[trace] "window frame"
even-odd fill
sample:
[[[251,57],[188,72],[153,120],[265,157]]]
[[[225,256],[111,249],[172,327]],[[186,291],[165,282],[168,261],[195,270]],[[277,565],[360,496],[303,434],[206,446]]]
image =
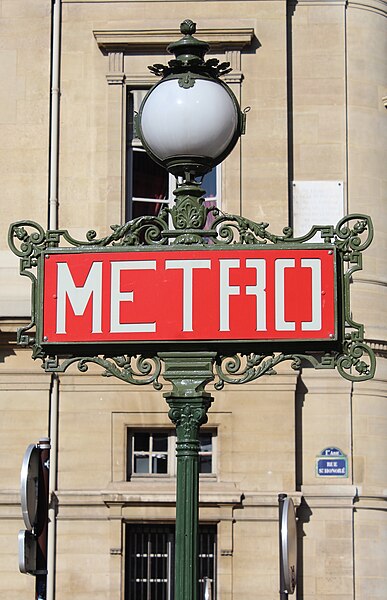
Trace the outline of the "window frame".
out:
[[[141,592],[142,597],[148,597],[152,583],[165,583],[165,590],[160,595],[168,600],[174,600],[174,569],[175,525],[171,523],[150,523],[126,522],[125,527],[124,596],[125,600],[132,600],[129,587],[132,582],[136,584],[146,584],[146,590]],[[217,556],[218,536],[217,525],[213,523],[200,523],[198,533],[198,568],[199,596],[204,598],[204,591],[205,579],[209,579],[211,583],[212,600],[216,599],[217,576]],[[152,577],[152,572],[159,574],[157,569],[152,564],[152,559],[161,559],[166,559],[162,577]],[[140,563],[139,573],[136,565],[131,565],[133,557],[137,559],[146,559],[146,568]],[[140,544],[135,537],[134,547],[130,553],[130,535],[131,529],[134,536],[141,536]],[[151,539],[151,535],[163,537],[160,542]],[[162,547],[163,541],[166,542],[166,554]],[[212,572],[212,578],[202,574]],[[137,599],[139,590],[133,589]],[[207,536],[207,549],[205,545],[205,536]],[[212,564],[208,563],[212,558]]]
[[[134,152],[146,152],[138,138],[134,137],[134,115],[138,110],[142,100],[148,91],[153,86],[144,84],[142,86],[138,84],[134,85],[127,84],[125,87],[125,125],[125,196],[124,209],[125,221],[131,220],[134,214],[133,207],[133,202],[140,202],[148,204],[163,204],[169,207],[173,205],[174,199],[173,191],[177,186],[177,180],[173,175],[167,172],[168,182],[168,189],[165,199],[157,199],[145,197],[133,196],[133,178]],[[214,167],[216,176],[215,179],[216,192],[215,196],[210,197],[204,196],[205,200],[205,205],[213,205],[220,209],[221,207],[221,179],[222,167],[221,164]],[[212,223],[211,215],[209,215],[208,225]]]
[[[176,477],[176,432],[173,428],[157,427],[134,427],[126,426],[126,481],[129,482],[134,480],[155,478],[160,479],[171,479]],[[137,451],[134,450],[133,436],[137,433],[148,433],[153,436],[156,433],[164,433],[168,433],[167,452],[167,473],[138,473],[134,471],[134,459]],[[200,478],[209,479],[217,479],[217,441],[218,433],[216,428],[212,427],[205,427],[200,430],[201,435],[211,433],[212,451],[199,451],[199,470],[200,468],[200,456],[211,456],[211,472],[207,473],[199,473]],[[149,455],[150,460],[148,464],[152,465],[151,459],[153,454],[159,453],[150,449],[147,451],[143,451],[143,455]]]

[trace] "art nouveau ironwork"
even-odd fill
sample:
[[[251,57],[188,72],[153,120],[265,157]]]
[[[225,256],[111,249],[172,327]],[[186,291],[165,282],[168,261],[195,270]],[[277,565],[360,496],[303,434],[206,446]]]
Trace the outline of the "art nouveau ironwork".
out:
[[[240,216],[224,214],[213,208],[205,208],[202,197],[185,194],[172,209],[165,208],[159,217],[141,217],[122,226],[112,226],[113,234],[99,239],[94,231],[89,231],[84,241],[74,239],[66,230],[44,231],[41,226],[30,221],[23,221],[12,224],[9,233],[9,243],[13,252],[21,259],[21,274],[31,278],[32,285],[31,322],[18,331],[18,344],[33,347],[33,359],[40,358],[46,371],[64,372],[71,364],[77,363],[80,371],[86,371],[90,362],[102,366],[104,376],[113,376],[130,383],[140,385],[152,383],[159,389],[162,369],[158,353],[140,356],[136,352],[114,356],[109,355],[109,349],[105,347],[105,355],[86,356],[82,355],[63,358],[51,353],[36,336],[35,329],[40,317],[41,306],[39,302],[41,295],[36,270],[46,251],[64,244],[83,249],[117,247],[133,251],[145,246],[172,245],[177,249],[189,246],[203,248],[216,244],[220,249],[248,245],[252,247],[264,248],[271,244],[284,249],[299,247],[313,239],[316,233],[320,233],[327,248],[336,248],[338,257],[339,301],[342,324],[342,337],[333,349],[322,347],[320,351],[308,352],[307,344],[300,342],[295,349],[294,343],[281,342],[283,351],[270,351],[262,344],[244,344],[235,355],[226,356],[223,348],[214,361],[214,373],[217,379],[215,386],[218,390],[226,383],[243,383],[251,381],[265,374],[274,374],[276,365],[289,360],[293,369],[299,369],[304,362],[317,369],[329,369],[336,368],[343,377],[350,380],[360,381],[372,378],[375,370],[375,358],[372,350],[364,341],[364,326],[353,319],[350,302],[350,282],[353,274],[362,269],[362,252],[371,244],[373,233],[372,222],[368,216],[360,214],[350,215],[341,220],[336,226],[315,226],[302,238],[293,238],[291,228],[285,228],[282,235],[271,234],[266,223],[255,223]],[[215,219],[210,229],[203,229],[209,211],[215,212]],[[171,215],[176,227],[169,229],[169,215]]]
[[[177,430],[177,471],[175,596],[177,600],[197,600],[196,542],[198,523],[198,462],[200,426],[207,421],[207,412],[214,398],[204,389],[212,381],[217,391],[227,384],[241,384],[253,381],[264,375],[275,375],[277,365],[288,361],[292,369],[298,370],[304,365],[318,369],[337,369],[341,376],[350,381],[363,381],[373,377],[375,370],[375,355],[364,339],[364,326],[353,319],[350,304],[350,284],[353,274],[362,269],[362,255],[373,239],[373,227],[369,216],[361,214],[347,215],[336,225],[315,225],[305,236],[294,238],[291,228],[285,227],[281,235],[270,233],[268,223],[256,223],[242,216],[226,214],[215,208],[206,206],[199,179],[229,153],[244,130],[244,116],[231,92],[225,94],[235,110],[234,123],[220,155],[206,156],[205,141],[203,151],[171,155],[161,160],[143,138],[144,146],[151,155],[179,178],[173,208],[164,206],[158,216],[142,216],[122,225],[114,225],[110,235],[99,239],[95,231],[88,231],[85,241],[74,239],[66,229],[45,231],[39,224],[27,220],[14,223],[9,228],[9,247],[20,259],[20,273],[30,279],[32,284],[31,321],[17,332],[17,340],[20,345],[32,348],[32,358],[42,360],[46,372],[62,373],[75,363],[80,372],[86,372],[91,364],[101,367],[103,376],[114,377],[134,385],[151,385],[160,390],[166,380],[173,388],[164,394],[170,408],[169,415]],[[257,253],[271,247],[281,252],[319,249],[333,256],[335,277],[335,334],[320,342],[304,339],[234,339],[229,343],[202,339],[200,343],[173,339],[160,344],[120,340],[120,344],[102,342],[62,344],[51,343],[43,334],[44,265],[46,257],[71,250],[79,253],[123,251],[132,257],[147,249],[168,248],[187,256],[187,249],[203,252],[213,249],[230,253],[235,250],[252,249]],[[177,56],[166,65],[154,65],[150,70],[163,78],[159,85],[173,81],[185,91],[191,90],[199,80],[218,84],[224,92],[227,88],[219,78],[230,66],[215,59],[203,60],[209,45],[194,38],[195,25],[187,19],[180,28],[184,38],[168,48]],[[139,135],[143,135],[141,120],[144,110],[142,105],[138,121]],[[321,236],[322,243],[313,242],[317,233]]]

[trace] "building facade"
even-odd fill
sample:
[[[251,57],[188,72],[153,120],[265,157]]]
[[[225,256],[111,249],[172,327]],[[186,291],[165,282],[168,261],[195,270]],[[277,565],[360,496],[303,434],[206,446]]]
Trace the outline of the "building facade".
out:
[[[233,70],[224,77],[244,108],[249,107],[246,133],[232,153],[206,180],[207,201],[230,213],[269,223],[271,232],[279,233],[290,224],[300,236],[313,224],[334,224],[347,213],[368,213],[374,221],[376,238],[364,256],[364,270],[353,276],[351,304],[355,320],[366,325],[366,338],[378,357],[375,379],[351,384],[333,371],[293,370],[284,362],[275,376],[213,392],[215,399],[201,435],[199,570],[201,595],[215,600],[276,599],[279,591],[278,493],[288,493],[298,507],[298,600],[372,600],[386,597],[386,489],[387,361],[386,236],[387,3],[383,0],[233,0],[192,2],[140,0],[0,0],[1,45],[0,50],[0,170],[2,183],[0,257],[0,408],[1,412],[0,519],[2,587],[9,600],[33,597],[35,578],[18,573],[17,534],[22,527],[19,490],[21,461],[26,447],[49,434],[52,441],[51,476],[49,599],[172,600],[175,498],[175,434],[161,391],[131,386],[112,378],[102,378],[98,367],[82,374],[74,367],[58,377],[47,375],[28,350],[16,345],[16,329],[29,323],[31,282],[20,276],[18,262],[7,247],[8,224],[27,218],[48,227],[66,229],[79,240],[91,229],[105,236],[111,226],[141,214],[153,214],[170,201],[174,181],[149,163],[133,129],[133,117],[145,92],[156,80],[146,66],[167,61],[166,46],[179,37],[178,26],[187,16],[198,23],[197,37],[210,42],[212,56],[230,62]],[[325,448],[339,448],[348,460],[344,476],[324,477],[316,471],[317,458]]]

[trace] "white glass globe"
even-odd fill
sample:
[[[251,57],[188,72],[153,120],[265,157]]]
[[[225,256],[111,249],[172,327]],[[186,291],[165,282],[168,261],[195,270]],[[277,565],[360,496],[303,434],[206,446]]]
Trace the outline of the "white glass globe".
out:
[[[187,88],[180,87],[177,79],[170,79],[163,82],[153,89],[142,106],[141,125],[143,139],[155,156],[161,160],[177,156],[189,156],[208,157],[216,160],[225,150],[233,138],[238,126],[238,116],[237,109],[230,95],[222,85],[216,82],[197,78],[193,87]]]

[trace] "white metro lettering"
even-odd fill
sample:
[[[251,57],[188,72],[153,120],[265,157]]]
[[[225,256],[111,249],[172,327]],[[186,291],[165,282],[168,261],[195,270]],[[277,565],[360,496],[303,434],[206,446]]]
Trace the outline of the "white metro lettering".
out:
[[[75,285],[68,263],[57,263],[57,293],[56,316],[56,334],[66,334],[66,312],[67,304],[66,299],[68,299],[75,316],[82,316],[86,309],[88,302],[92,301],[92,317],[91,334],[97,334],[102,333],[102,288],[103,262],[93,262],[88,273],[83,285]],[[110,333],[147,332],[156,332],[156,322],[122,323],[120,319],[120,309],[122,302],[134,302],[134,291],[121,292],[121,272],[128,270],[156,270],[156,261],[152,260],[144,261],[114,261],[110,263],[111,277],[110,302]]]
[[[56,286],[50,294],[57,300],[53,315],[55,334],[68,335],[70,329],[76,329],[81,322],[73,317],[83,317],[86,321],[81,329],[91,334],[118,334],[114,339],[125,339],[122,334],[156,334],[168,339],[189,338],[189,332],[197,339],[213,339],[221,332],[223,339],[246,335],[251,339],[292,338],[292,332],[305,332],[304,337],[323,330],[323,314],[327,303],[322,302],[323,263],[321,258],[294,256],[278,257],[262,254],[228,254],[223,258],[221,252],[196,253],[186,258],[180,253],[171,253],[167,256],[153,252],[140,261],[138,252],[135,260],[128,260],[128,253],[116,254],[110,261],[102,254],[81,267],[73,260],[56,264]],[[151,301],[156,294],[157,302]],[[174,308],[168,312],[169,305]]]
[[[285,269],[290,268],[295,268],[295,259],[276,259],[275,264],[275,329],[278,331],[294,331],[297,324],[293,321],[285,321]],[[312,283],[311,287],[312,297],[312,317],[311,321],[301,321],[301,329],[304,331],[317,331],[321,330],[322,324],[321,282],[321,259],[307,259],[301,259],[301,268],[310,268],[312,271]]]
[[[75,286],[69,267],[67,263],[57,263],[57,300],[56,323],[56,333],[66,334],[66,298],[68,298],[75,315],[79,316],[83,314],[92,295],[92,333],[101,333],[102,309],[102,262],[93,262],[83,286]]]
[[[120,292],[121,272],[127,270],[156,270],[156,261],[152,260],[146,261],[117,261],[111,263],[111,310],[110,329],[111,333],[148,332],[156,332],[156,322],[130,323],[121,323],[120,318],[120,306],[122,302],[134,302],[134,291]]]
[[[211,260],[194,259],[192,260],[167,260],[165,264],[165,269],[183,269],[183,330],[188,332],[193,331],[193,269],[211,269]]]

